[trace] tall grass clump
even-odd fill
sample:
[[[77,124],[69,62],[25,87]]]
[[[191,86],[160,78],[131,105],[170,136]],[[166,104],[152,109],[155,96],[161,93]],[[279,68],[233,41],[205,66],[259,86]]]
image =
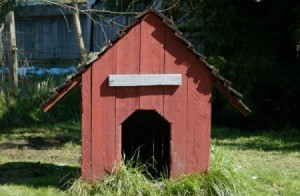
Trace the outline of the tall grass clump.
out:
[[[123,162],[118,172],[114,172],[98,182],[92,185],[82,181],[83,180],[76,180],[68,191],[68,193],[75,195],[79,193],[82,195],[201,195],[236,195],[247,194],[247,190],[251,187],[249,182],[250,178],[246,174],[240,166],[235,166],[230,157],[234,157],[231,155],[225,154],[222,150],[213,148],[211,158],[211,165],[209,173],[196,173],[182,176],[171,180],[166,178],[155,179],[147,177],[144,174],[147,169],[147,166],[133,163],[132,161],[126,164]]]
[[[166,182],[167,185],[165,187],[164,194],[179,195],[240,195],[246,191],[250,183],[250,179],[242,167],[234,164],[232,159],[234,155],[231,155],[218,148],[213,147],[211,154],[211,162],[210,169],[209,173],[199,173],[191,174],[172,180]]]
[[[67,119],[79,119],[80,109],[80,95],[78,89],[72,92],[62,100],[63,104],[57,104],[57,106],[52,109],[47,113],[41,112],[40,106],[44,100],[48,98],[52,89],[58,86],[65,80],[65,76],[61,75],[59,76],[49,75],[24,77],[19,80],[19,90],[17,94],[10,88],[8,80],[3,80],[0,84],[0,128],[9,128],[23,126],[21,127],[27,126],[36,125],[40,123],[47,123],[52,124],[58,121],[63,121]]]
[[[113,196],[118,195],[122,196],[125,195],[159,195],[161,191],[159,187],[159,182],[147,177],[143,174],[147,171],[147,166],[137,163],[131,160],[126,163],[122,162],[121,166],[115,171],[110,175],[93,185],[91,185],[86,182],[84,182],[80,179],[75,181],[68,191],[70,193],[73,195],[78,195],[79,192],[81,196],[82,195],[109,195]]]

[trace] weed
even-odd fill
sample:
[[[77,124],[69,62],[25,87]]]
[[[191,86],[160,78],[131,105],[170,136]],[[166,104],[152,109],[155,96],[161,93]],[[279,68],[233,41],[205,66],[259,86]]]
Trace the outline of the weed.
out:
[[[80,116],[80,96],[78,88],[65,97],[60,104],[58,103],[55,108],[46,113],[40,110],[40,106],[43,101],[47,99],[50,95],[50,91],[55,87],[59,85],[65,78],[61,76],[53,76],[49,75],[48,77],[34,76],[21,79],[20,85],[19,94],[16,96],[9,87],[7,81],[0,84],[0,128],[3,129],[9,127],[23,127],[35,125],[42,123],[45,124],[45,123],[52,124],[58,122],[69,120],[78,120]]]
[[[210,172],[208,174],[202,173],[198,173],[186,175],[171,180],[161,177],[163,178],[157,180],[147,177],[150,174],[144,175],[147,170],[147,165],[141,165],[132,160],[131,160],[125,164],[123,161],[121,167],[115,172],[101,180],[97,183],[93,185],[90,185],[80,179],[75,181],[68,191],[70,193],[75,195],[79,192],[84,195],[161,195],[238,195],[244,191],[250,179],[245,177],[243,170],[239,167],[235,167],[225,154],[221,150],[215,149],[212,153],[212,164]]]

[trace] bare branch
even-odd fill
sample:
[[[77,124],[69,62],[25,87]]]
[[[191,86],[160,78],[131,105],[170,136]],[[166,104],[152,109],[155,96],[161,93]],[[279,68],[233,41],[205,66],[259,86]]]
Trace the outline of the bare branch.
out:
[[[168,11],[168,10],[172,9],[177,6],[180,1],[181,0],[177,0],[174,4],[170,6],[170,7],[163,10],[159,10],[162,12]]]
[[[83,39],[82,34],[81,26],[79,16],[78,5],[77,0],[72,0],[72,5],[75,9],[72,10],[74,25],[74,31],[75,29],[77,43],[80,54],[81,63],[84,63],[86,61],[87,53],[85,48]]]
[[[71,32],[70,27],[69,29],[68,21],[65,15],[61,9],[59,9],[59,10],[63,16],[65,20],[68,31],[69,32]]]

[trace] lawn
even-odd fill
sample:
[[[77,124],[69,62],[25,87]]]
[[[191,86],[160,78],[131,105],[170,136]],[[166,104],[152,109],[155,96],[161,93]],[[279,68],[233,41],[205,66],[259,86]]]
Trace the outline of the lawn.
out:
[[[5,130],[0,133],[0,195],[65,195],[64,191],[68,186],[67,180],[78,177],[80,170],[80,123],[70,122],[69,123],[46,127],[23,128],[21,129],[17,128],[10,130]]]
[[[216,146],[218,146],[223,149],[225,153],[231,154],[235,155],[233,159],[234,162],[244,168],[255,182],[254,186],[249,188],[248,193],[251,195],[300,195],[300,131],[296,129],[274,130],[263,131],[253,130],[244,131],[242,130],[235,130],[224,128],[214,128],[212,135],[212,143]]]
[[[66,195],[70,194],[66,190],[69,186],[71,181],[79,177],[80,169],[80,124],[77,122],[69,122],[67,123],[43,127],[36,126],[29,128],[16,128],[8,130],[1,130],[0,137],[0,191],[1,195]],[[244,194],[255,195],[299,195],[300,191],[300,130],[289,128],[281,130],[244,130],[214,127],[212,134],[213,151],[216,149],[224,153],[225,158],[230,159],[237,169],[243,169],[248,179],[244,179],[249,183]]]

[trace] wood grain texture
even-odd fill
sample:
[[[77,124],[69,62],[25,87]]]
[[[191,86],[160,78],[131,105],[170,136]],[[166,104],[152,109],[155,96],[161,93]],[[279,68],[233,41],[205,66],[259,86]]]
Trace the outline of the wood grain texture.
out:
[[[80,83],[81,79],[81,77],[78,77],[73,80],[71,81],[70,82],[67,86],[65,86],[61,92],[60,92],[49,101],[47,102],[43,105],[42,106],[43,111],[46,112],[50,109],[59,101],[69,92],[77,85]]]
[[[92,168],[93,180],[94,182],[102,177],[106,174],[112,172],[113,167],[116,159],[115,152],[116,143],[115,130],[115,88],[108,87],[108,78],[107,80],[109,74],[115,74],[117,54],[117,48],[115,45],[111,48],[93,64],[92,69],[92,150]]]
[[[123,87],[142,86],[178,86],[182,84],[182,78],[181,74],[121,74],[117,75],[109,75],[109,86],[114,87]]]
[[[182,85],[177,88],[171,87],[165,87],[164,94],[164,116],[171,124],[171,162],[170,164],[171,168],[171,172],[170,174],[171,178],[177,177],[182,174],[186,174],[186,129],[187,97],[187,78],[186,74],[187,70],[188,50],[184,44],[177,38],[171,30],[166,28],[165,31],[165,73],[181,73],[183,77],[182,80]]]
[[[215,78],[212,79],[213,85],[216,89],[217,88],[224,97],[240,112],[246,117],[250,115],[251,113],[250,109],[246,106],[244,104],[241,100],[236,98],[237,97],[232,96],[232,95],[224,85],[225,84],[223,84]]]
[[[160,74],[164,72],[164,24],[158,16],[153,13],[148,13],[143,19],[141,23],[141,55],[140,74]],[[163,88],[155,86],[156,87],[140,87],[140,109],[154,109],[163,116]]]
[[[188,79],[188,92],[187,125],[187,135],[186,133],[187,141],[187,173],[195,172],[200,171],[207,171],[209,167],[210,140],[211,120],[211,89],[212,83],[211,75],[205,67],[193,53],[189,52],[188,61],[189,59],[189,64],[187,73]]]
[[[116,74],[138,74],[140,65],[140,25],[137,25],[129,31],[128,34],[123,37],[117,44],[117,65]],[[139,87],[132,87],[128,88],[116,88],[116,149],[116,158],[119,165],[121,161],[122,151],[121,153],[122,145],[122,124],[135,110],[139,109]]]
[[[84,180],[91,181],[92,167],[92,126],[91,128],[92,120],[92,100],[91,96],[92,92],[92,77],[91,68],[89,68],[82,76],[82,90],[81,88],[82,96],[82,157],[81,172],[81,176]]]

